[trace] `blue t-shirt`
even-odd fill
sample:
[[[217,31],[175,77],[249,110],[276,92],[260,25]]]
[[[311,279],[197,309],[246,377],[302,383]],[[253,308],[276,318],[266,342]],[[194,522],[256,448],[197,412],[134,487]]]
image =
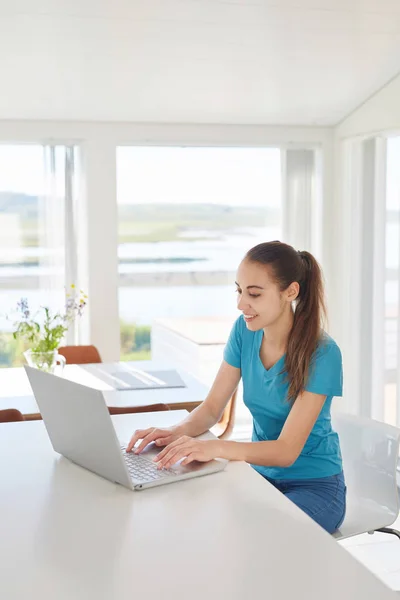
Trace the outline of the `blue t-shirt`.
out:
[[[244,319],[241,315],[235,323],[224,351],[224,360],[234,367],[241,369],[244,402],[252,414],[253,420],[253,441],[277,440],[293,404],[287,400],[289,385],[285,368],[285,355],[269,369],[265,369],[260,357],[260,349],[264,330],[254,332],[247,329]],[[278,467],[252,466],[261,474],[272,479],[307,479],[325,477],[338,474],[342,471],[342,462],[338,436],[332,429],[330,412],[333,396],[342,396],[342,361],[340,349],[331,337],[324,333],[313,358],[305,390],[327,396],[322,409],[301,453],[293,465],[289,467]]]

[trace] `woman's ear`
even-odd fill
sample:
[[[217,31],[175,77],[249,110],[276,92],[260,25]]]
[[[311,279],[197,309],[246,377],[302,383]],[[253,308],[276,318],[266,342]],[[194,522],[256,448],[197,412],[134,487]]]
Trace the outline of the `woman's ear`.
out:
[[[288,287],[285,292],[286,292],[287,300],[289,302],[293,302],[298,297],[300,289],[299,283],[297,282],[292,282]]]

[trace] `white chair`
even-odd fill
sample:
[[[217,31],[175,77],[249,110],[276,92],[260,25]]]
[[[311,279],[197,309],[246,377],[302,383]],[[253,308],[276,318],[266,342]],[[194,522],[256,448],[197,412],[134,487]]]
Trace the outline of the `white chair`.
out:
[[[399,516],[399,499],[396,476],[399,453],[400,435],[400,429],[380,422],[365,418],[342,414],[332,415],[332,422],[334,430],[338,433],[342,450],[343,464],[347,488],[347,509],[345,519],[341,527],[333,536],[338,540],[368,532],[372,534],[377,531],[394,534],[400,539],[400,532],[390,527]]]

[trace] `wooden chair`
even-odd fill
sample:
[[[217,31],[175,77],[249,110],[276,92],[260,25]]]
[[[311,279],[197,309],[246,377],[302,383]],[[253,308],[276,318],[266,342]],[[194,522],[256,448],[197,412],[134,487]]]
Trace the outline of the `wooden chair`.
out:
[[[166,411],[171,410],[169,406],[165,404],[159,403],[157,404],[149,405],[133,407],[109,407],[109,411],[110,415],[127,414],[132,414],[148,412],[153,412]]]
[[[0,410],[0,423],[13,422],[18,422],[23,421],[25,420],[23,415],[19,410],[15,409],[3,409],[5,410]]]
[[[237,394],[237,390],[236,390],[229,401],[219,421],[215,426],[211,428],[212,433],[220,439],[227,439],[232,433],[235,421],[235,417]],[[179,404],[179,409],[191,412],[201,404],[201,400],[197,402],[185,403]],[[167,408],[170,410],[177,410],[176,406],[171,405]]]
[[[235,414],[237,394],[237,390],[236,389],[231,398],[224,411],[220,420],[217,424],[213,429],[214,434],[220,439],[224,439],[228,438],[231,434],[233,430],[235,418]]]
[[[108,407],[109,413],[111,415],[128,414],[132,414],[148,412],[168,411],[172,409],[167,405],[160,403],[157,404],[133,407]],[[22,419],[9,419],[15,421],[20,420],[42,420],[40,413],[32,414],[24,417],[20,412]],[[8,410],[6,411],[0,411],[0,422],[2,422],[2,412],[9,412]],[[4,420],[8,421],[8,419]]]
[[[65,357],[67,364],[80,364],[101,363],[102,361],[99,352],[95,346],[91,345],[82,345],[80,346],[70,346],[60,347],[58,350],[59,354]]]

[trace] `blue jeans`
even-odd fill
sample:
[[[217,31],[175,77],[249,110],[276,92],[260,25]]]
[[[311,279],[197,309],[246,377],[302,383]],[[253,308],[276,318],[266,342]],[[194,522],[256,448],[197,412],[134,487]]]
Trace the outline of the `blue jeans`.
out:
[[[345,517],[346,505],[346,487],[343,472],[339,474],[322,478],[299,480],[275,480],[265,477],[269,482],[273,485],[329,533],[335,532],[341,525]]]

